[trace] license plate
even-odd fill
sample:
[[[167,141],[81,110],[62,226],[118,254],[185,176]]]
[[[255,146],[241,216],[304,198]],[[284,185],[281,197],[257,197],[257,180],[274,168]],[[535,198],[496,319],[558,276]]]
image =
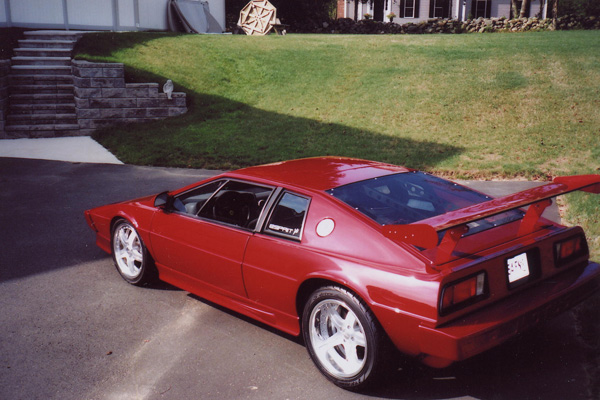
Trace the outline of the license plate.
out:
[[[523,253],[508,259],[507,262],[508,280],[510,284],[524,278],[528,277],[530,274],[530,270],[526,253]]]

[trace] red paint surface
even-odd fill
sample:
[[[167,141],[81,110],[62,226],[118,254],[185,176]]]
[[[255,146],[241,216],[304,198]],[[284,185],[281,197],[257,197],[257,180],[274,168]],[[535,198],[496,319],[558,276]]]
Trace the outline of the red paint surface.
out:
[[[178,194],[209,181],[229,177],[283,188],[311,199],[301,241],[279,237],[260,230],[250,230],[178,213],[168,213],[153,206],[154,197],[95,208],[86,212],[86,221],[97,233],[97,245],[110,253],[111,224],[118,218],[128,219],[135,226],[156,263],[161,279],[224,306],[292,334],[300,333],[299,314],[308,290],[324,284],[336,284],[352,290],[369,306],[395,345],[405,353],[423,358],[428,364],[440,366],[475,355],[506,340],[537,321],[567,309],[597,290],[600,285],[600,265],[589,262],[586,254],[557,269],[554,262],[554,243],[582,233],[579,228],[567,228],[539,218],[538,212],[531,211],[524,224],[518,221],[464,237],[460,227],[473,220],[530,204],[573,190],[597,191],[600,176],[564,177],[544,186],[450,212],[411,226],[383,227],[324,192],[328,189],[360,180],[412,170],[370,161],[332,157],[290,161],[239,170],[172,192]],[[480,271],[486,272],[488,295],[481,301],[442,316],[438,313],[439,298],[443,287]],[[527,251],[540,253],[535,279],[512,290],[507,284],[506,259]],[[336,222],[331,234],[321,238],[316,232],[317,223],[327,217]],[[454,227],[443,238],[438,244],[433,232]]]

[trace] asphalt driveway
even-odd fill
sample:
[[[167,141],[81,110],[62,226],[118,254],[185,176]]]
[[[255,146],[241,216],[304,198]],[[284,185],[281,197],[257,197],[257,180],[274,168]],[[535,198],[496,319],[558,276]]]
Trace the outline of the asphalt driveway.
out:
[[[566,313],[499,347],[470,360],[443,370],[430,369],[410,360],[401,360],[387,384],[365,395],[346,392],[330,384],[317,372],[301,342],[165,284],[147,288],[138,288],[125,283],[114,268],[111,258],[95,246],[93,234],[84,221],[83,211],[92,207],[176,188],[214,174],[214,171],[151,168],[121,165],[91,164],[9,158],[0,159],[0,399],[355,399],[368,397],[394,399],[586,399],[593,384],[584,371],[589,350],[579,339],[572,314]]]

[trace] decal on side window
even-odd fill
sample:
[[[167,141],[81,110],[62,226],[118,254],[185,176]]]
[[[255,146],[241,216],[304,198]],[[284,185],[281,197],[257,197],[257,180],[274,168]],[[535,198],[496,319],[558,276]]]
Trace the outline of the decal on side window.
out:
[[[305,219],[310,201],[310,199],[305,197],[288,192],[284,192],[274,208],[266,225],[265,231],[279,236],[297,239],[301,239]]]

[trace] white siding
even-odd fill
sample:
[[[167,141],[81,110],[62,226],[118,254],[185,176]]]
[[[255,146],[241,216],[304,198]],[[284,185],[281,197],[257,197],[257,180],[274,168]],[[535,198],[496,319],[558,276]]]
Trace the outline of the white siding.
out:
[[[0,27],[7,26],[8,22],[7,14],[6,9],[7,5],[6,4],[6,0],[1,0],[0,3]]]
[[[67,4],[68,22],[70,26],[75,26],[79,27],[88,26],[95,28],[102,28],[100,27],[111,29],[113,28],[113,0],[97,0],[91,1],[71,0],[67,0]]]
[[[0,0],[0,26],[8,26],[56,29],[126,30],[140,29],[145,30],[167,30],[167,6],[168,0]],[[213,22],[211,26],[213,32],[219,33],[225,30],[225,0],[208,0],[209,7]],[[10,9],[10,16],[6,13]]]
[[[511,5],[510,0],[493,0],[492,13],[492,17],[503,17],[510,18],[510,9]],[[540,0],[532,0],[530,3],[529,14],[525,17],[536,17],[540,12]],[[543,9],[541,13],[543,14]],[[543,15],[539,16],[543,17]]]
[[[135,14],[135,5],[133,0],[118,0],[118,25],[122,27],[136,27]]]
[[[166,9],[167,0],[139,0],[139,10],[140,26],[146,29],[150,29],[167,30],[167,7]]]
[[[16,25],[20,23],[25,24],[61,24],[63,21],[63,7],[62,0],[11,0],[10,3],[11,17],[12,23]]]
[[[451,14],[453,19],[464,19],[471,14],[472,6],[471,8],[472,0],[464,0],[464,7],[463,0],[452,0]],[[509,19],[510,13],[510,0],[492,0],[491,11],[491,18],[497,18],[504,17]],[[429,14],[430,0],[420,0],[419,14],[419,18],[394,18],[394,22],[401,24],[411,22],[415,23],[429,19]],[[540,11],[540,2],[545,0],[531,0],[529,17],[535,17]],[[391,11],[400,16],[400,0],[395,0],[391,2]],[[346,16],[353,19],[353,14],[354,6],[352,0],[346,4]],[[359,19],[362,19],[362,14],[367,11],[361,12],[363,5],[359,3]]]
[[[510,0],[494,0],[496,1],[492,1],[492,8],[491,13],[492,17],[504,17],[509,18],[510,14]]]

